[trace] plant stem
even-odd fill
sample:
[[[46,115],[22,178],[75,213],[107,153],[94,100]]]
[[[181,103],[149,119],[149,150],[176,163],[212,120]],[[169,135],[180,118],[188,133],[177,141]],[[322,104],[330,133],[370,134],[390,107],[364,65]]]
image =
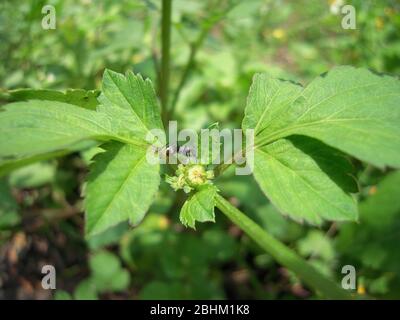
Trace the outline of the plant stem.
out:
[[[201,30],[198,36],[195,41],[190,44],[190,51],[188,60],[186,64],[176,91],[175,91],[171,105],[171,114],[173,114],[180,95],[181,91],[186,83],[193,68],[195,61],[196,55],[198,51],[201,47],[206,37],[212,28],[231,10],[232,6],[231,8],[217,13],[213,15],[204,22]],[[214,6],[210,7],[210,12],[213,12]],[[215,3],[218,4],[218,2]]]
[[[352,299],[351,294],[341,288],[334,282],[321,274],[311,265],[284,244],[269,234],[243,213],[232,205],[220,195],[216,195],[216,206],[234,223],[238,226],[251,238],[259,245],[279,263],[291,270],[308,285],[313,288],[323,296],[330,299],[338,299],[342,300]]]
[[[195,42],[191,44],[190,49],[189,57],[177,88],[174,95],[171,105],[171,113],[173,113],[177,102],[181,91],[184,86],[193,67],[195,59],[196,54],[198,50],[201,46],[203,42],[205,37],[207,34],[209,29],[207,28],[203,29],[199,37]]]
[[[166,125],[168,120],[168,98],[169,88],[170,66],[170,46],[171,24],[171,18],[172,0],[162,0],[162,24],[161,28],[162,54],[161,60],[160,81],[160,96],[162,112],[162,118],[164,122],[164,125]]]

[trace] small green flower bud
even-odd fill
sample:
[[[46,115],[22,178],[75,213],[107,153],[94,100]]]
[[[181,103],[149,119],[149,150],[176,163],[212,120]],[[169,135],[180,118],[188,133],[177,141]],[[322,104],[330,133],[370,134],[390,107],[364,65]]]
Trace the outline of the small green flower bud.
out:
[[[208,170],[206,171],[204,165],[195,164],[191,164],[187,165],[179,164],[177,169],[175,173],[176,175],[172,177],[167,175],[165,181],[176,191],[182,189],[186,193],[190,193],[191,191],[199,186],[209,183],[211,183],[208,181],[214,178],[214,174],[212,170]]]
[[[201,165],[193,165],[188,169],[187,174],[188,183],[193,185],[194,186],[198,186],[203,184],[208,181],[207,180],[206,172],[203,166]]]

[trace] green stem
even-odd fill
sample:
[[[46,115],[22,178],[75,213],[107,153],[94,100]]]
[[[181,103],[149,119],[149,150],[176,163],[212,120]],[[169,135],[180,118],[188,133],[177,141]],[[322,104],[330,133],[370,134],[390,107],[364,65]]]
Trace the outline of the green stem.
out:
[[[160,98],[162,110],[162,117],[165,125],[167,124],[168,118],[168,96],[169,88],[170,66],[170,44],[171,26],[171,22],[172,0],[162,0],[162,25],[161,30],[162,52],[161,62],[160,79]]]
[[[188,60],[186,64],[176,91],[175,91],[171,105],[171,114],[173,114],[181,92],[191,73],[193,69],[195,63],[195,59],[198,51],[201,47],[206,37],[210,31],[226,14],[233,6],[230,7],[230,8],[220,12],[215,13],[204,22],[201,30],[198,36],[195,41],[190,44],[190,51]],[[214,6],[210,7],[210,12],[214,12]],[[218,3],[216,1],[216,6]]]
[[[332,299],[352,299],[351,294],[341,288],[334,282],[321,274],[311,265],[284,244],[269,234],[243,213],[236,208],[221,196],[217,194],[216,199],[216,206],[234,223],[238,226],[251,238],[259,245],[279,263],[291,270],[308,285],[313,288],[323,296]]]
[[[186,82],[190,73],[193,68],[195,60],[195,57],[199,48],[200,48],[209,29],[207,28],[203,29],[199,37],[195,43],[191,44],[190,49],[189,57],[177,88],[174,95],[171,106],[171,113],[173,113],[177,102],[179,98],[180,94],[180,93]]]

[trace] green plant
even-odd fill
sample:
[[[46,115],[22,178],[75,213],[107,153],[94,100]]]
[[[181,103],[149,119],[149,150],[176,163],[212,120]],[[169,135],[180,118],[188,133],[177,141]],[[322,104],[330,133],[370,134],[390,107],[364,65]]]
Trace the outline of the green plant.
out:
[[[266,74],[257,74],[253,79],[242,125],[243,129],[254,129],[256,137],[254,144],[245,148],[255,150],[254,176],[263,191],[279,210],[297,221],[320,225],[324,220],[335,221],[358,220],[357,205],[352,193],[357,193],[357,184],[351,175],[353,169],[345,154],[353,156],[378,167],[400,167],[400,138],[399,81],[393,78],[350,67],[338,67],[317,78],[304,88],[298,84],[273,78]],[[149,143],[146,137],[152,129],[164,130],[163,121],[173,118],[174,103],[169,107],[169,18],[171,1],[166,0],[163,18],[163,56],[160,80],[160,94],[162,109],[158,106],[156,94],[150,81],[129,72],[124,76],[109,70],[104,71],[101,94],[94,92],[71,91],[64,94],[52,91],[12,91],[6,99],[21,100],[4,106],[0,115],[0,155],[2,160],[0,171],[4,174],[10,170],[40,160],[73,152],[84,141],[101,145],[101,150],[93,159],[85,189],[86,233],[88,237],[101,233],[122,221],[129,220],[134,226],[140,222],[151,204],[160,184],[160,171],[169,169],[145,161]],[[197,180],[190,176],[191,167],[183,165],[176,170],[176,176],[168,176],[167,180],[176,190],[183,189],[190,194],[182,207],[180,217],[183,224],[194,227],[196,222],[215,221],[214,206],[218,208],[280,263],[292,270],[308,284],[327,298],[350,298],[348,294],[322,275],[290,249],[267,233],[222,197],[213,182],[213,171],[216,179],[226,170],[228,166],[198,168]],[[97,97],[99,105],[94,109],[96,102],[92,97]]]

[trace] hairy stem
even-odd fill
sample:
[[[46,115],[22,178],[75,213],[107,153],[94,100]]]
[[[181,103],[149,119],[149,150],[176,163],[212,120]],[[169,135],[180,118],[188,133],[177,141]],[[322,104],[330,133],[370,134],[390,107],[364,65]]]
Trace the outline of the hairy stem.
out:
[[[269,234],[243,213],[232,205],[220,195],[216,195],[216,205],[230,220],[238,226],[251,238],[259,245],[279,263],[291,270],[308,285],[314,289],[324,297],[331,299],[352,299],[351,294],[339,287],[336,283],[322,275],[311,265],[284,244]]]
[[[161,55],[162,53],[161,59],[160,82],[160,91],[159,89],[162,112],[162,118],[164,122],[164,125],[166,125],[168,120],[168,97],[169,89],[170,67],[170,46],[171,24],[171,18],[172,0],[162,0],[162,21],[161,38],[162,46]]]

